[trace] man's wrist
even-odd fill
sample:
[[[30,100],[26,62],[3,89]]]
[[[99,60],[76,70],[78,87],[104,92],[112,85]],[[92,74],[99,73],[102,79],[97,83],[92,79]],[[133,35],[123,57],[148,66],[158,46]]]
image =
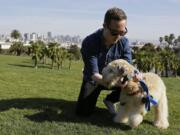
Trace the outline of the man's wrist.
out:
[[[98,73],[94,73],[91,78],[93,79],[91,80],[93,80],[99,84],[102,85],[104,85],[103,80],[103,79],[102,75]]]

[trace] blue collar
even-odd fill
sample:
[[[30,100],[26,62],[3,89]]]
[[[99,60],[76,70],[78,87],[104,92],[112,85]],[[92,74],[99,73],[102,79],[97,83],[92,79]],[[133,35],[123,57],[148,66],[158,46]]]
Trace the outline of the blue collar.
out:
[[[157,101],[154,99],[153,98],[149,93],[148,87],[147,86],[144,81],[145,80],[142,80],[138,82],[140,83],[140,84],[143,89],[146,93],[146,97],[144,98],[145,100],[145,109],[148,111],[150,111],[150,103],[154,104],[152,105],[157,105]]]
[[[139,82],[141,86],[146,94],[146,97],[143,98],[143,102],[145,103],[145,109],[148,111],[150,111],[150,104],[157,105],[157,101],[154,99],[153,98],[149,93],[149,90],[144,80],[140,80]],[[126,78],[126,80],[130,80],[134,77],[131,75],[127,75]],[[139,72],[136,68],[136,70],[134,70],[134,75],[137,74],[139,74]]]

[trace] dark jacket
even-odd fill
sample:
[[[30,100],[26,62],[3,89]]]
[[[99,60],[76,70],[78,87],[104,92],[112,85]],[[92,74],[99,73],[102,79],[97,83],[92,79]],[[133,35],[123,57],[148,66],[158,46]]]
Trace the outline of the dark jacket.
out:
[[[81,50],[82,56],[84,63],[83,79],[86,80],[91,80],[91,76],[95,73],[101,73],[103,68],[110,62],[117,59],[124,59],[131,63],[132,59],[131,50],[129,46],[129,42],[127,38],[126,37],[122,37],[118,42],[112,45],[111,46],[110,48],[106,48],[106,47],[103,42],[102,37],[103,39],[102,32],[103,34],[103,29],[99,29],[99,30],[92,34],[88,36],[83,40]]]

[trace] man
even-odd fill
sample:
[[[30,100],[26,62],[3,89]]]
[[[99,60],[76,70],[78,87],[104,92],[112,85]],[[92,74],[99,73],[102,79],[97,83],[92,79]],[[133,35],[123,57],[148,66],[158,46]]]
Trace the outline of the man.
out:
[[[99,95],[101,90],[104,89],[108,89],[104,87],[104,86],[101,73],[103,68],[104,67],[110,62],[116,59],[124,59],[131,63],[131,51],[129,47],[129,43],[127,38],[123,36],[127,33],[127,27],[126,29],[127,21],[127,17],[124,11],[121,9],[115,7],[110,9],[106,12],[104,19],[103,29],[100,29],[94,33],[86,37],[83,42],[81,50],[82,56],[84,63],[83,80],[77,104],[76,113],[77,115],[82,116],[88,116],[92,113],[94,109]],[[114,89],[104,100],[104,102],[110,112],[111,113],[115,113],[115,109],[113,104],[119,101],[120,93],[120,88],[116,89],[115,87]]]

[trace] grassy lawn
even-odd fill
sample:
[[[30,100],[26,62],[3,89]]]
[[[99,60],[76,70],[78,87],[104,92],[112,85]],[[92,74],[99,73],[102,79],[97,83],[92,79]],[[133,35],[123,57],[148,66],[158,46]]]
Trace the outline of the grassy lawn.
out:
[[[130,129],[128,126],[112,123],[112,116],[109,114],[102,101],[108,92],[107,91],[103,91],[98,99],[96,112],[89,118],[77,118],[74,113],[76,101],[78,96],[82,78],[81,70],[83,66],[82,62],[77,62],[73,61],[71,70],[68,70],[68,63],[65,64],[63,69],[59,70],[56,69],[52,70],[47,66],[40,65],[40,68],[36,70],[32,66],[31,57],[21,57],[0,55],[0,135],[65,135],[63,134],[72,135],[70,134],[77,135],[111,135],[115,134],[122,135],[179,135],[180,133],[180,78],[163,78],[167,87],[167,92],[169,104],[169,114],[170,128],[167,130],[160,130],[152,126],[153,116],[153,109],[145,118],[142,124],[136,129]]]

